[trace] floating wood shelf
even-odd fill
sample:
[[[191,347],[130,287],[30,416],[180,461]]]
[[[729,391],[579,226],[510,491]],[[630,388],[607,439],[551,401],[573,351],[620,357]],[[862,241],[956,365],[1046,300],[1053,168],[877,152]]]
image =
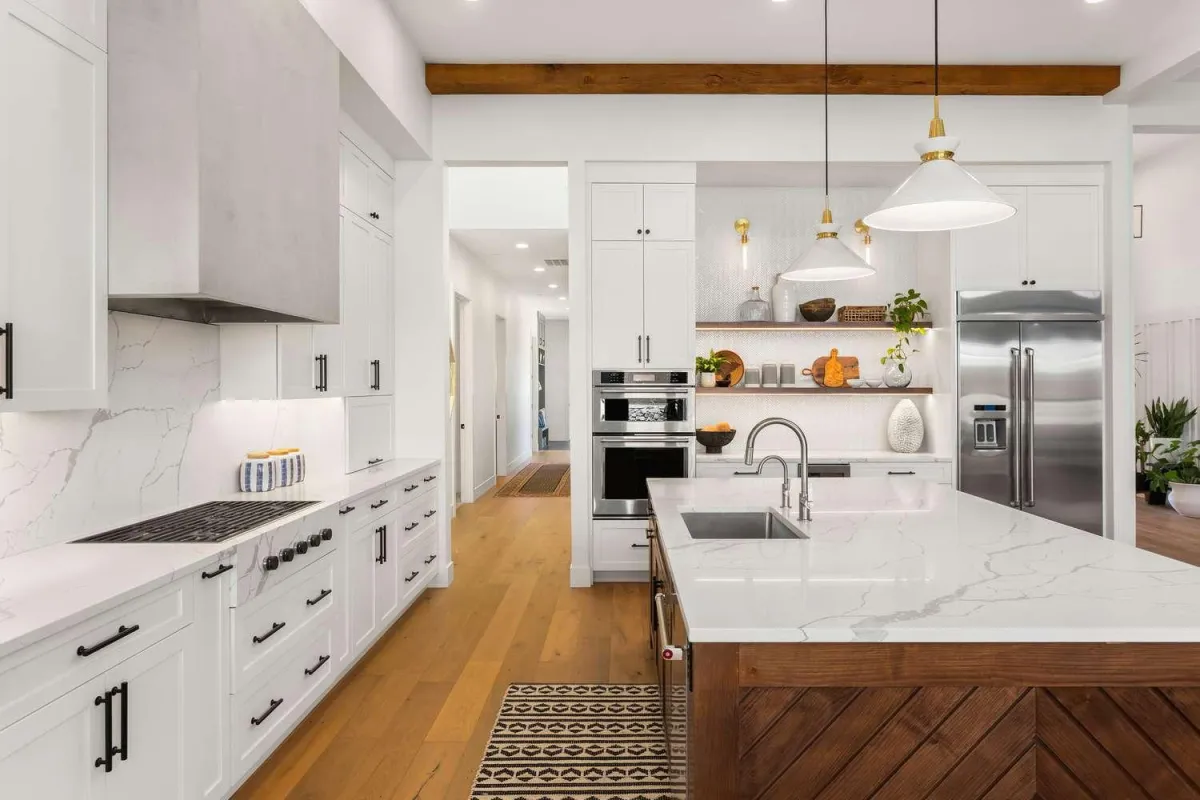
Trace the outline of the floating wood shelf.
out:
[[[870,331],[893,332],[893,324],[886,322],[817,322],[800,321],[792,322],[697,322],[696,329],[702,331],[778,331],[782,332],[797,331],[803,332],[824,331]],[[931,321],[925,321],[921,326],[932,330],[935,326]]]
[[[930,387],[917,387],[895,388],[888,387],[870,388],[866,387],[858,388],[843,387],[833,388],[810,386],[804,387],[773,387],[713,388],[697,387],[696,392],[700,395],[728,395],[732,396],[755,395],[761,396],[782,395],[894,395],[899,396],[910,395],[932,395],[934,390]]]

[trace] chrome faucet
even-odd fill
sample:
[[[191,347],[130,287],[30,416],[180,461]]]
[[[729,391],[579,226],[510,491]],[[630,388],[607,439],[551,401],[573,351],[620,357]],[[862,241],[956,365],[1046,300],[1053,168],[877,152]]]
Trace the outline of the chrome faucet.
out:
[[[794,422],[786,418],[774,417],[762,420],[751,429],[747,439],[744,461],[746,465],[754,465],[754,447],[757,436],[765,428],[777,425],[786,427],[796,434],[800,444],[801,457],[800,466],[800,486],[798,517],[800,521],[811,521],[811,502],[809,493],[808,444],[803,430]],[[790,487],[790,478],[785,460],[777,456],[768,456],[759,464],[758,475],[762,470],[762,464],[769,460],[778,459],[784,466],[785,473],[783,490],[785,499],[783,508],[791,508],[788,494]]]
[[[781,507],[785,511],[791,509],[790,492],[790,483],[789,466],[784,458],[777,455],[769,455],[760,460],[755,474],[762,475],[765,464],[771,461],[776,461],[780,463],[783,469],[783,477]]]

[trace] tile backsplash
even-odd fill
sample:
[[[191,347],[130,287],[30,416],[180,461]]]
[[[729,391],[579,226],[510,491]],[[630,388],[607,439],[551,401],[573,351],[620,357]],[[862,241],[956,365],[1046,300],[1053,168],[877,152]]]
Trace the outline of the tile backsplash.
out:
[[[344,472],[344,413],[341,399],[273,402],[219,401],[219,330],[215,327],[119,313],[109,314],[109,401],[107,409],[65,412],[0,414],[0,557],[73,538],[181,503],[201,502],[235,490],[235,467],[247,450],[296,445],[307,452],[311,481],[326,480]]]

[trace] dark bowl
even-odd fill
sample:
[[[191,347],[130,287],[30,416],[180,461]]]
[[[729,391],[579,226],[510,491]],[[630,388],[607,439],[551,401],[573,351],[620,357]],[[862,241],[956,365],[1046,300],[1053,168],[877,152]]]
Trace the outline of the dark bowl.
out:
[[[718,454],[722,452],[722,448],[732,442],[736,435],[736,430],[731,430],[727,431],[705,431],[697,430],[696,435],[697,442],[705,447],[708,454]]]
[[[798,306],[800,313],[805,320],[812,322],[824,322],[830,319],[833,315],[836,309],[836,301],[832,298],[822,298],[809,301]]]

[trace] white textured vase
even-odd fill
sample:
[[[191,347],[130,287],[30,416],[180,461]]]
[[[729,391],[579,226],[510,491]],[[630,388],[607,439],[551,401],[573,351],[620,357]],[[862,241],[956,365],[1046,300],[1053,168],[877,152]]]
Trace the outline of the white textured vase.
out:
[[[797,286],[795,282],[783,279],[781,273],[777,278],[775,284],[771,290],[771,302],[774,322],[794,322],[797,310]]]
[[[1171,482],[1168,501],[1173,509],[1183,516],[1193,518],[1200,517],[1200,485],[1186,484]]]
[[[894,451],[900,453],[914,453],[918,451],[923,443],[924,433],[924,427],[923,420],[915,404],[910,399],[904,399],[899,402],[891,414],[888,421],[888,438],[889,444]]]

